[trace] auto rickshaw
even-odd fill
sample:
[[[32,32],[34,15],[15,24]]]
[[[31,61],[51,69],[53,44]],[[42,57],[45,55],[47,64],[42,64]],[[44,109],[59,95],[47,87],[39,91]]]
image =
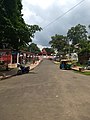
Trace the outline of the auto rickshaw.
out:
[[[68,59],[62,59],[60,62],[60,69],[70,70],[72,65],[72,61]]]

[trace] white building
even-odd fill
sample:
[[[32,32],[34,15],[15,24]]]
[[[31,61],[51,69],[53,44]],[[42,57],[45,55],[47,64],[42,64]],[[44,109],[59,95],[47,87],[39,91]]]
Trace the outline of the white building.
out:
[[[78,54],[76,53],[69,53],[71,54],[67,54],[66,57],[71,59],[72,60],[78,61]]]

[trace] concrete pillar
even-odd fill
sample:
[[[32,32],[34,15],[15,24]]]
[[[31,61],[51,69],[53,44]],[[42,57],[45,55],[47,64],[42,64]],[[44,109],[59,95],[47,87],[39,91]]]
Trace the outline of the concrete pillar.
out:
[[[11,65],[12,63],[12,53],[11,55]]]
[[[17,63],[19,63],[19,53],[17,53]]]

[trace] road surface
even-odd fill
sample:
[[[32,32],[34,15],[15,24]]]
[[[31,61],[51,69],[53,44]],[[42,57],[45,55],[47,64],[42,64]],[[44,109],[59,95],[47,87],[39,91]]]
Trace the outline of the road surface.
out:
[[[48,60],[44,60],[43,62],[28,74],[17,76],[1,81],[0,82],[0,120],[90,120],[90,76],[87,76],[76,73],[74,71],[68,70],[69,71],[64,70],[60,70],[58,65],[54,64],[53,62]]]

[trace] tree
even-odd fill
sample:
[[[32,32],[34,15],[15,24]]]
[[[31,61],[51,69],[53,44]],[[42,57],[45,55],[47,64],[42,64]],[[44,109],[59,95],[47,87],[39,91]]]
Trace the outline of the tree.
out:
[[[13,29],[12,25],[10,21],[7,17],[6,11],[3,3],[4,1],[5,0],[1,1],[0,2],[0,48],[3,48],[3,46],[6,42],[7,45],[6,40],[6,31],[5,33],[6,29]]]
[[[51,37],[52,40],[48,43],[52,46],[51,47],[55,49],[59,52],[64,52],[65,48],[67,45],[67,40],[66,36],[61,35],[57,35],[56,33],[56,35]]]
[[[48,55],[55,54],[55,52],[53,48],[44,48]]]
[[[68,30],[67,36],[69,41],[73,41],[72,42],[73,45],[77,44],[83,40],[85,40],[86,42],[87,38],[87,33],[86,26],[78,24],[79,25],[74,26],[76,27],[70,27],[72,28]]]
[[[41,52],[38,46],[36,45],[38,44],[32,43],[28,46],[28,51],[32,52],[30,53],[39,54]]]
[[[83,45],[82,50],[81,48],[78,54],[79,63],[82,64],[86,64],[86,63],[90,58],[90,41],[89,41],[82,43],[82,47]]]
[[[89,28],[90,30],[90,25],[88,26]]]
[[[25,23],[23,18],[22,17],[22,12],[21,14],[22,6],[21,0],[4,0],[1,2],[0,0],[1,5],[0,3],[0,44],[2,47],[2,49],[4,45],[4,48],[9,48],[16,49],[16,50],[20,49],[20,47],[25,45],[25,44],[27,45],[30,41],[31,43],[33,36],[34,38],[34,34],[36,31],[40,31],[42,29],[37,25],[28,25]]]
[[[88,27],[90,30],[90,25]],[[88,37],[90,40],[90,35]]]

